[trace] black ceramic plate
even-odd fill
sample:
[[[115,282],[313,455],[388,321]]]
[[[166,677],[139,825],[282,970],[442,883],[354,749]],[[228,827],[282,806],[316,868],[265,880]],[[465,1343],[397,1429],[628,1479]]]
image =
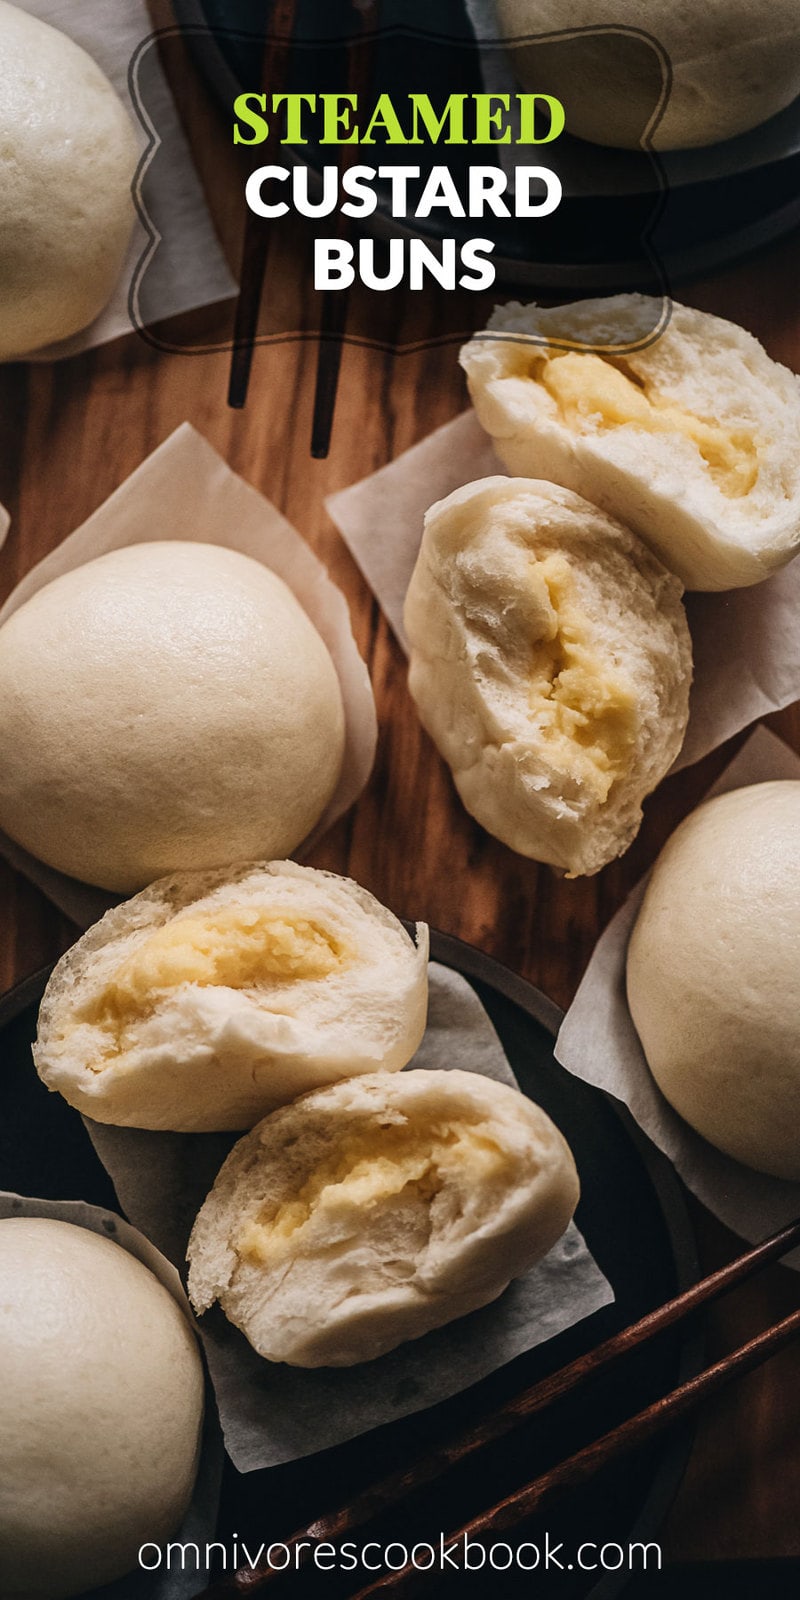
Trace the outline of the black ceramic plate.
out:
[[[581,1353],[693,1281],[697,1274],[693,1239],[681,1192],[670,1167],[612,1101],[570,1076],[553,1058],[553,1040],[561,1018],[558,1009],[534,988],[476,950],[446,936],[433,935],[432,957],[464,975],[474,986],[493,1021],[522,1088],[545,1107],[570,1141],[580,1172],[582,1195],[577,1221],[616,1294],[614,1304],[441,1406],[299,1463],[245,1476],[225,1468],[219,1536],[280,1540],[302,1522],[420,1450],[474,1415]],[[537,1424],[517,1440],[505,1442],[479,1470],[463,1471],[420,1506],[410,1503],[384,1531],[387,1538],[422,1539],[448,1528],[669,1389],[698,1365],[698,1345],[676,1328]],[[80,1199],[117,1210],[111,1182],[97,1159],[79,1116],[39,1083],[29,1054],[46,973],[30,979],[0,1001],[0,1188],[51,1199]],[[621,1543],[654,1538],[680,1477],[689,1445],[685,1432],[608,1469],[588,1489],[546,1518],[550,1538],[571,1550],[582,1541]],[[558,1600],[607,1600],[623,1587],[620,1575],[598,1577],[567,1570],[547,1572],[546,1593]],[[531,1576],[506,1578],[492,1576],[491,1597],[530,1595]],[[457,1592],[487,1596],[485,1578],[458,1581]],[[323,1577],[318,1592],[329,1600],[341,1593],[332,1574]],[[542,1541],[545,1526],[526,1530],[524,1537]],[[302,1595],[309,1600],[318,1590],[307,1578]],[[430,1594],[448,1592],[431,1584]]]
[[[800,223],[800,157],[784,155],[797,146],[800,100],[772,121],[777,129],[762,158],[748,149],[748,135],[702,152],[685,152],[656,161],[647,153],[611,151],[563,135],[551,158],[565,186],[561,206],[545,223],[521,224],[513,220],[481,219],[479,233],[494,240],[498,280],[507,286],[570,293],[639,288],[660,295],[666,283],[726,264]],[[460,0],[381,0],[379,36],[371,76],[375,88],[400,97],[412,90],[430,91],[438,105],[451,92],[483,89],[480,52]],[[270,13],[270,5],[255,6],[254,0],[173,0],[174,10],[207,81],[230,119],[235,94],[259,87],[261,47],[257,34]],[[312,51],[308,40],[347,38],[357,26],[352,0],[299,0],[293,88],[342,90],[345,80],[341,54],[324,44]],[[445,158],[456,176],[475,156],[471,149],[420,147],[412,157],[423,168]],[[413,224],[419,232],[465,239],[476,233],[476,222],[440,222],[435,211],[431,220]],[[376,232],[398,232],[384,193],[373,224]],[[332,157],[308,146],[301,156],[315,170]],[[543,145],[534,159],[550,163],[550,147]]]

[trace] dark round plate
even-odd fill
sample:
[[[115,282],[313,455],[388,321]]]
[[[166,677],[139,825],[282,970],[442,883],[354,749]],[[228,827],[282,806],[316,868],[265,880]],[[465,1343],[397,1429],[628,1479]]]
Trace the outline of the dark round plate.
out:
[[[454,220],[434,211],[430,219],[404,225],[391,216],[387,190],[379,191],[379,207],[370,225],[380,235],[413,231],[437,240],[445,234],[462,242],[478,232],[494,241],[498,281],[506,286],[569,293],[641,289],[660,296],[667,278],[676,280],[723,266],[790,230],[800,222],[800,156],[786,154],[797,148],[800,99],[765,127],[776,130],[761,147],[761,130],[704,150],[672,153],[656,158],[645,151],[608,151],[564,134],[555,146],[542,145],[533,159],[555,166],[564,185],[561,206],[543,223],[522,224],[512,219]],[[399,98],[413,90],[434,91],[437,105],[451,92],[477,92],[485,87],[479,48],[460,0],[381,0],[379,29],[370,76],[374,87]],[[252,0],[173,0],[174,10],[200,68],[230,122],[235,95],[259,88],[263,31],[271,6],[255,7]],[[358,26],[353,0],[298,0],[293,88],[342,91],[346,81],[342,53],[330,42],[349,38]],[[430,166],[446,160],[458,183],[477,156],[472,148],[421,146],[410,154],[425,176]],[[316,172],[337,153],[308,146],[296,154]],[[503,55],[491,46],[488,78],[493,79],[491,60]],[[388,159],[403,162],[403,152],[390,151]]]
[[[562,1013],[540,992],[477,950],[447,936],[432,935],[432,958],[465,975],[486,1006],[523,1090],[542,1104],[563,1131],[575,1154],[583,1190],[576,1221],[615,1292],[615,1302],[534,1352],[525,1354],[469,1391],[430,1410],[298,1463],[241,1477],[228,1462],[223,1482],[219,1537],[279,1541],[299,1525],[428,1446],[475,1414],[576,1357],[696,1279],[697,1267],[693,1237],[680,1187],[670,1167],[616,1103],[569,1075],[555,1060],[552,1047]],[[668,1332],[513,1439],[504,1441],[479,1468],[460,1471],[418,1505],[412,1500],[376,1535],[411,1542],[444,1532],[663,1393],[699,1366],[700,1346],[679,1327]],[[0,1188],[42,1198],[79,1199],[118,1210],[114,1191],[77,1114],[56,1094],[47,1093],[32,1067],[30,1047],[47,972],[29,979],[0,1001]],[[622,1545],[654,1539],[685,1465],[690,1437],[686,1430],[606,1469],[598,1479],[547,1515],[546,1528],[533,1526],[519,1538],[564,1543],[566,1553],[583,1543]],[[608,1600],[624,1586],[625,1573],[581,1573],[574,1569],[546,1572],[547,1594],[561,1600]],[[531,1575],[497,1575],[491,1577],[491,1597],[530,1595]],[[457,1592],[487,1596],[486,1576],[458,1579]],[[327,1573],[318,1590],[327,1600],[346,1591]],[[309,1578],[304,1581],[304,1600],[318,1591]]]

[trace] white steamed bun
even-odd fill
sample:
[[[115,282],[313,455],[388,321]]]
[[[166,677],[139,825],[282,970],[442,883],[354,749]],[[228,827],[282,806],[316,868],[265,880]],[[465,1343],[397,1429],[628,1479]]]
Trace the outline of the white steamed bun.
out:
[[[581,494],[633,528],[689,589],[720,590],[756,584],[793,558],[800,547],[800,382],[790,371],[772,360],[753,336],[729,321],[675,303],[660,334],[661,301],[640,295],[623,295],[554,308],[514,305],[496,308],[486,333],[475,336],[460,353],[478,416],[509,472],[550,479]]]
[[[497,477],[467,485],[430,509],[405,605],[405,623],[411,647],[409,686],[422,721],[449,765],[465,807],[486,829],[521,854],[566,869],[571,876],[594,873],[628,846],[640,827],[642,801],[669,768],[680,750],[688,717],[691,645],[678,582],[628,529],[571,492],[545,482]]]
[[[36,857],[67,874],[119,893],[131,893],[174,870],[215,868],[239,860],[288,856],[314,828],[337,787],[344,752],[344,714],[339,680],[327,647],[288,587],[262,564],[228,548],[187,541],[140,543],[108,553],[53,580],[18,608],[0,628],[0,827]]]
[[[712,799],[687,817],[673,834],[656,862],[630,941],[627,959],[627,989],[630,1011],[653,1077],[672,1107],[709,1142],[746,1165],[784,1179],[800,1182],[800,805],[800,782],[781,780],[745,787]]]
[[[0,1433],[3,1443],[3,1468],[0,1474],[0,1592],[6,1600],[63,1600],[107,1584],[137,1567],[139,1547],[146,1542],[160,1543],[174,1534],[188,1508],[198,1463],[204,1392],[203,1366],[188,1319],[153,1273],[121,1246],[76,1224],[43,1218],[11,1217],[0,1220]]]
[[[509,1284],[545,1255],[566,1229],[578,1201],[579,1185],[571,1150],[545,1113],[516,1090],[471,1072],[415,1069],[392,1077],[372,1075],[316,1091],[264,1120],[232,1150],[196,1220],[188,1247],[190,1297],[200,1313],[217,1301],[262,1357],[302,1367],[347,1366],[375,1357],[496,1299]]]
[[[139,149],[130,116],[98,64],[66,35],[16,6],[0,1],[0,165],[2,169],[2,225],[0,229],[0,360],[18,359],[79,332],[93,322],[108,302],[121,270],[134,220],[131,187]]]
[[[416,945],[389,910],[351,880],[287,861],[246,865],[212,874],[176,874],[108,912],[57,964],[42,1001],[34,1057],[41,1079],[81,1112],[99,1122],[155,1129],[202,1131],[248,1128],[267,1112],[313,1087],[358,1073],[399,1070],[413,1056],[424,1031],[427,1007],[427,928],[418,924]]]

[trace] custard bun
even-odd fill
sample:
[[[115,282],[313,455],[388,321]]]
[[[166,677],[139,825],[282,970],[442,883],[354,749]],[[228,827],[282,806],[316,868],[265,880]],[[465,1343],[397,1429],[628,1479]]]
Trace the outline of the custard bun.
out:
[[[448,763],[463,804],[482,826],[520,854],[566,869],[570,876],[594,873],[626,849],[640,828],[642,801],[671,766],[680,749],[688,719],[691,643],[678,582],[628,529],[566,489],[532,479],[493,477],[465,486],[431,508],[405,605],[405,626],[411,644],[409,686],[423,724]]]
[[[415,943],[395,917],[354,881],[287,861],[244,865],[232,872],[174,875],[108,912],[58,963],[45,990],[33,1056],[41,1079],[82,1113],[101,1123],[189,1132],[243,1129],[304,1091],[354,1074],[400,1070],[415,1052],[424,1032],[427,1007],[427,927],[418,924]]]
[[[800,781],[778,780],[746,787],[712,799],[686,818],[667,843],[655,865],[630,941],[627,958],[627,989],[630,1012],[653,1077],[671,1106],[706,1140],[743,1164],[782,1179],[800,1182],[800,897]]]
[[[73,1223],[45,1218],[11,1217],[0,1220],[0,1433],[3,1443],[3,1469],[0,1479],[0,1594],[7,1600],[64,1600],[108,1584],[137,1567],[139,1548],[144,1542],[160,1544],[175,1533],[190,1503],[198,1463],[204,1399],[204,1369],[188,1317],[153,1273],[123,1247]]]
[[[675,303],[665,330],[656,333],[663,302],[642,295],[623,295],[549,309],[515,304],[496,308],[486,333],[477,335],[462,349],[461,358],[477,414],[509,472],[551,479],[581,494],[633,528],[688,589],[721,590],[756,584],[792,559],[800,546],[800,382],[789,370],[770,359],[755,337],[726,320]],[[570,350],[570,342],[594,348]]]
[[[567,1228],[579,1198],[578,1178],[569,1146],[544,1112],[514,1089],[471,1072],[416,1069],[394,1076],[372,1075],[316,1091],[267,1118],[233,1148],[198,1216],[188,1246],[190,1298],[200,1314],[217,1301],[259,1354],[269,1360],[302,1367],[347,1366],[373,1358],[496,1299],[510,1283],[544,1256]]]
[[[795,0],[772,0],[768,8],[759,0],[705,0],[702,5],[683,0],[572,0],[566,16],[563,0],[496,0],[501,37],[524,40],[512,50],[514,67],[524,85],[537,91],[544,86],[564,102],[569,133],[600,144],[637,149],[647,131],[656,150],[703,146],[732,138],[778,113],[800,93],[800,14]],[[658,53],[648,41],[653,36],[668,59],[670,76],[667,98],[661,108],[663,73]],[[526,36],[553,30],[563,36],[550,44],[524,43]],[[654,127],[654,117],[659,106],[662,114]]]
[[[340,683],[327,647],[289,588],[263,564],[226,547],[166,540],[114,550],[53,580],[17,609],[0,628],[0,825],[14,841],[53,868],[108,890],[127,895],[176,870],[209,869],[248,859],[275,859],[291,854],[317,824],[336,788],[343,760],[345,725]]]
[[[131,188],[138,156],[138,143],[129,114],[97,63],[66,35],[16,6],[0,0],[0,139],[3,207],[0,237],[0,360],[16,360],[78,332],[94,321],[109,300],[121,270],[135,219]]]

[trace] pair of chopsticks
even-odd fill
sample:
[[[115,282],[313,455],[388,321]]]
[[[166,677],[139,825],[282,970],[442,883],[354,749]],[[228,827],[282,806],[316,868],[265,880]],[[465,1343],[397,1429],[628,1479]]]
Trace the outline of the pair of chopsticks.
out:
[[[242,409],[246,402],[269,255],[271,224],[247,209],[229,381],[228,402],[232,408]],[[347,318],[348,291],[325,291],[322,298],[317,369],[310,452],[315,459],[325,459],[329,452]],[[275,0],[262,65],[261,89],[266,92],[279,91],[286,86],[298,0]],[[371,60],[366,38],[373,25],[378,0],[352,0],[360,22],[360,36],[354,36],[348,43],[347,91],[357,96],[367,91]],[[340,147],[339,168],[341,176],[352,157],[349,146]],[[266,142],[267,161],[274,160],[272,133]],[[346,224],[340,223],[340,236],[346,236]]]
[[[310,1549],[298,1550],[301,1541],[335,1543],[513,1431],[631,1351],[750,1278],[800,1244],[799,1219],[547,1378],[512,1398],[491,1415],[404,1468],[371,1485],[343,1507],[323,1515],[281,1542],[296,1556],[298,1571],[310,1555]],[[799,1309],[564,1461],[447,1535],[447,1543],[507,1532],[567,1491],[588,1481],[603,1468],[672,1425],[735,1378],[756,1368],[800,1333]],[[234,1600],[263,1590],[286,1574],[265,1567],[243,1568],[204,1590],[204,1600]],[[359,1591],[353,1600],[373,1600],[373,1596],[405,1600],[425,1590],[427,1572],[409,1567],[389,1573]]]

